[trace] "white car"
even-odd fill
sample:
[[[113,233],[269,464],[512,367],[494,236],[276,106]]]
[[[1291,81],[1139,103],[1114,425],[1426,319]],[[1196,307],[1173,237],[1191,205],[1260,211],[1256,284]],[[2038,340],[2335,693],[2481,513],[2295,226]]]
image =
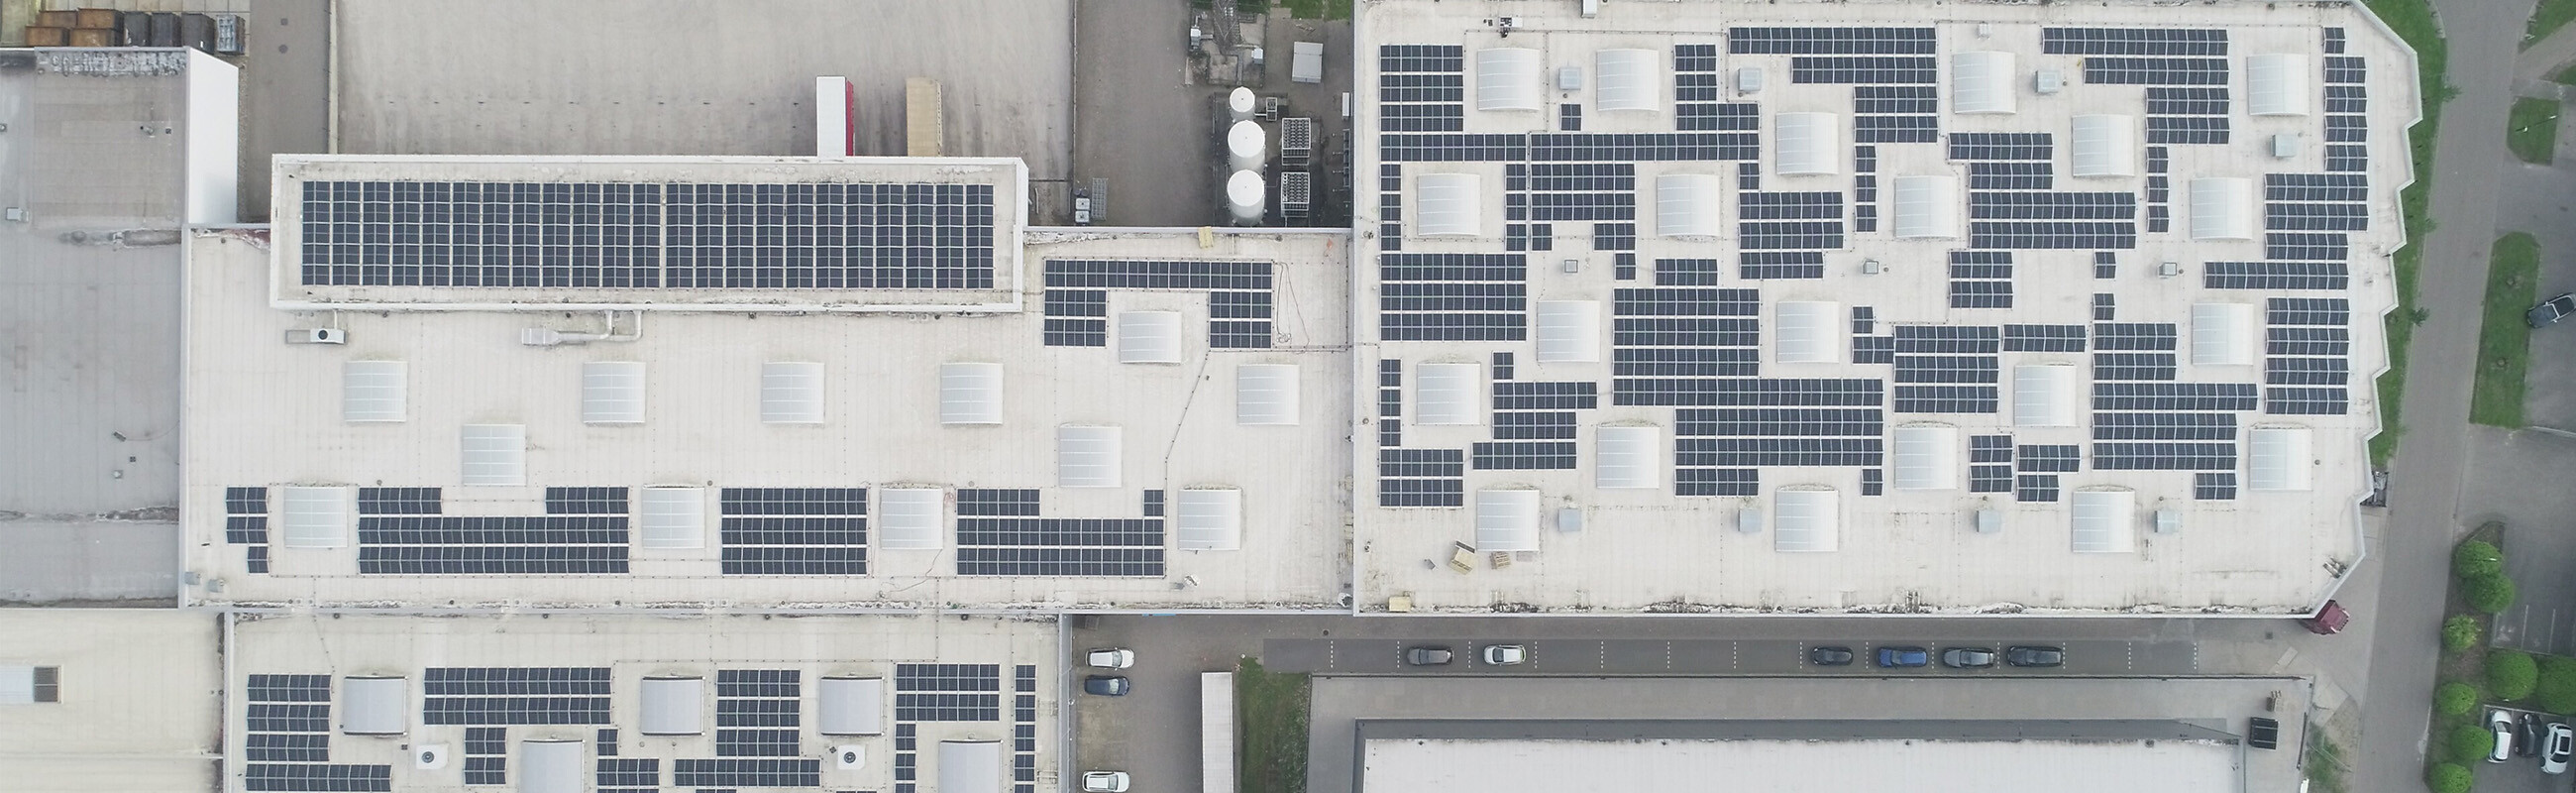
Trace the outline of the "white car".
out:
[[[2504,762],[2512,757],[2516,719],[2512,714],[2502,709],[2491,709],[2486,723],[2496,740],[2488,758],[2489,762]]]
[[[2548,725],[2543,742],[2542,754],[2542,770],[2548,774],[2561,774],[2566,772],[2572,755],[2576,755],[2576,729],[2563,722],[2553,722]]]
[[[1082,774],[1082,790],[1086,793],[1126,793],[1131,785],[1128,773],[1121,771],[1087,771]]]
[[[1091,668],[1112,669],[1123,669],[1131,667],[1136,659],[1132,650],[1116,648],[1091,649],[1087,654],[1086,661]]]
[[[1518,645],[1488,645],[1483,648],[1482,658],[1485,664],[1494,666],[1517,665],[1523,663],[1526,659],[1525,647]]]

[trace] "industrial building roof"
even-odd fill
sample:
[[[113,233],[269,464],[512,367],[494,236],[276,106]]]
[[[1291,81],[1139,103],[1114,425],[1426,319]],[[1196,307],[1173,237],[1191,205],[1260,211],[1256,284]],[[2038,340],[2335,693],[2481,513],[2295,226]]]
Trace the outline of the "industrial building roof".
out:
[[[1363,790],[1469,789],[1497,793],[1612,793],[1629,790],[1690,788],[1712,779],[1725,779],[1729,789],[2047,789],[2079,779],[2088,789],[2134,793],[2245,790],[2237,761],[2242,750],[2232,743],[2172,739],[2120,741],[1874,739],[1870,740],[1502,740],[1397,738],[1365,741]]]
[[[220,749],[222,678],[217,614],[160,609],[0,608],[0,772],[6,772],[12,789],[55,791],[94,790],[206,790],[214,788],[214,762]]]
[[[909,277],[908,265],[812,262],[830,234],[864,225],[850,214],[837,227],[759,199],[711,233],[669,213],[663,245],[638,245],[621,273],[576,255],[563,268],[464,263],[500,243],[458,239],[469,224],[429,213],[434,187],[473,183],[484,196],[641,173],[624,185],[706,195],[666,166],[723,179],[840,186],[844,201],[884,178],[935,184],[1018,171],[986,163],[785,160],[684,166],[502,161],[366,165],[395,184],[384,216],[332,234],[361,238],[352,286],[338,268],[297,264],[320,232],[283,205],[314,185],[310,163],[284,162],[275,229],[206,231],[190,240],[187,480],[182,507],[192,603],[930,608],[1332,608],[1345,592],[1348,383],[1346,234],[1336,232],[996,231],[990,279],[909,289],[934,304],[956,293],[993,293],[1009,303],[849,314],[838,306],[873,294],[861,279]],[[547,206],[534,221],[540,263],[556,238],[579,239],[605,221]],[[721,278],[722,286],[660,287],[686,294],[668,306],[643,279]],[[681,233],[731,235],[703,249],[681,246]],[[369,301],[363,310],[320,310],[343,296]],[[999,191],[996,218],[1009,218],[1021,201]],[[566,310],[614,294],[623,308]]]
[[[486,785],[525,791],[693,789],[897,790],[930,779],[942,793],[1036,793],[1038,778],[1055,778],[1057,721],[1063,697],[1053,621],[1016,618],[969,620],[893,615],[788,617],[612,615],[491,616],[471,618],[302,614],[246,616],[234,627],[229,664],[222,790],[457,790]]]
[[[2412,54],[2356,4],[2212,4],[2178,20],[2170,6],[1716,2],[1571,4],[1393,0],[1366,4],[1360,17],[1357,132],[1359,273],[1355,334],[1377,398],[1358,400],[1358,598],[1363,610],[2299,612],[2312,609],[2362,554],[2356,503],[2368,490],[2364,439],[2378,428],[2371,380],[2386,364],[2379,318],[2396,303],[2388,255],[2403,241],[2394,195],[2410,176],[2404,128],[2417,117]]]

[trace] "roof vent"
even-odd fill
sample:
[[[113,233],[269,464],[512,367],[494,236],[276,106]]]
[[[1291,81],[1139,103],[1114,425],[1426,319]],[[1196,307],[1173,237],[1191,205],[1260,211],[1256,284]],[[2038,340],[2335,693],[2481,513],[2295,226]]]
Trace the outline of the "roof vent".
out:
[[[2039,94],[2046,95],[2053,95],[2058,93],[2062,90],[2064,83],[2063,73],[2055,69],[2043,69],[2035,73],[2033,83],[2034,91]]]
[[[413,746],[412,753],[413,767],[417,770],[436,770],[444,768],[448,762],[449,750],[448,746],[443,744],[428,744]]]
[[[845,771],[862,769],[865,765],[865,752],[864,747],[857,745],[842,745],[833,747],[832,754],[835,769]]]
[[[1561,533],[1578,533],[1582,531],[1584,522],[1583,511],[1577,507],[1562,507],[1557,512],[1555,524],[1557,531]]]
[[[2153,531],[2157,534],[2164,535],[2178,533],[2182,527],[2182,515],[2179,510],[2170,508],[2159,508],[2153,514]]]
[[[336,328],[299,328],[286,331],[285,342],[289,344],[346,344],[346,331]]]
[[[1748,507],[1739,510],[1736,517],[1736,530],[1744,534],[1758,534],[1763,530],[1764,516],[1761,509]]]
[[[1988,508],[1982,508],[1975,511],[1973,515],[1973,525],[1976,532],[1982,534],[1993,534],[2001,531],[2001,515],[1999,510]]]

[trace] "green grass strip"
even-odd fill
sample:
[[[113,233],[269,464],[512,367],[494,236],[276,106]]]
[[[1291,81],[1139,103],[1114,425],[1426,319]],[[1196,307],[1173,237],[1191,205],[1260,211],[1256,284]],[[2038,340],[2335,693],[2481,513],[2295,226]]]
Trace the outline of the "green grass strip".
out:
[[[2576,19],[2576,0],[2540,0],[2528,24],[2527,33],[2521,46],[2526,47],[2546,37],[2559,28]]]
[[[2365,0],[2365,5],[2417,52],[2424,118],[2409,131],[2409,145],[2416,178],[2399,196],[2406,229],[2406,244],[2393,256],[2400,307],[2385,320],[2390,368],[2376,383],[2382,431],[2371,439],[2370,450],[2374,467],[2385,467],[2404,430],[2399,421],[2412,330],[2421,317],[2417,312],[2416,286],[2423,237],[2434,227],[2428,210],[2433,171],[2433,141],[2437,133],[2440,107],[2453,95],[2444,78],[2448,49],[2428,0]]]
[[[2522,315],[2537,302],[2540,246],[2531,234],[2516,232],[2500,237],[2494,244],[2487,282],[2470,416],[2472,423],[2516,429],[2524,425],[2525,372],[2527,367],[2529,331]]]
[[[2554,147],[2560,112],[2560,103],[2551,100],[2528,98],[2520,98],[2515,101],[2510,110],[2507,146],[2518,157],[2528,163],[2546,165],[2554,163]]]
[[[1242,793],[1306,793],[1308,734],[1311,705],[1311,679],[1306,673],[1267,673],[1255,659],[1245,658],[1239,664],[1235,680],[1238,733],[1240,737],[1238,775]]]

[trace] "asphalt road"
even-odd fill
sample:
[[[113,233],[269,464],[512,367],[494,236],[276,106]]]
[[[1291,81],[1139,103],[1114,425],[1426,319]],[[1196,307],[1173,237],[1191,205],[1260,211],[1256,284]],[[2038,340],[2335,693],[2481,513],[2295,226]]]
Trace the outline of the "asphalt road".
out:
[[[1261,657],[1271,671],[1343,674],[1451,674],[1492,672],[1559,675],[1636,675],[1825,674],[1866,676],[1926,674],[2183,675],[2197,673],[2195,646],[2190,642],[1980,640],[1969,636],[1943,642],[1842,640],[1556,639],[1499,641],[1441,637],[1435,633],[1414,639],[1272,640],[1263,642]],[[1944,669],[1937,664],[1916,669],[1880,669],[1870,662],[1879,647],[1919,647],[1935,653],[1954,647],[1980,647],[1998,652],[2007,646],[2024,643],[2064,648],[2066,665],[2055,668]],[[1404,649],[1420,645],[1453,649],[1454,661],[1446,666],[1413,666],[1403,662]],[[1517,644],[1527,648],[1525,663],[1498,668],[1484,663],[1480,648],[1490,644]],[[1809,650],[1823,646],[1841,647],[1859,656],[1855,664],[1819,667],[1809,662]]]

